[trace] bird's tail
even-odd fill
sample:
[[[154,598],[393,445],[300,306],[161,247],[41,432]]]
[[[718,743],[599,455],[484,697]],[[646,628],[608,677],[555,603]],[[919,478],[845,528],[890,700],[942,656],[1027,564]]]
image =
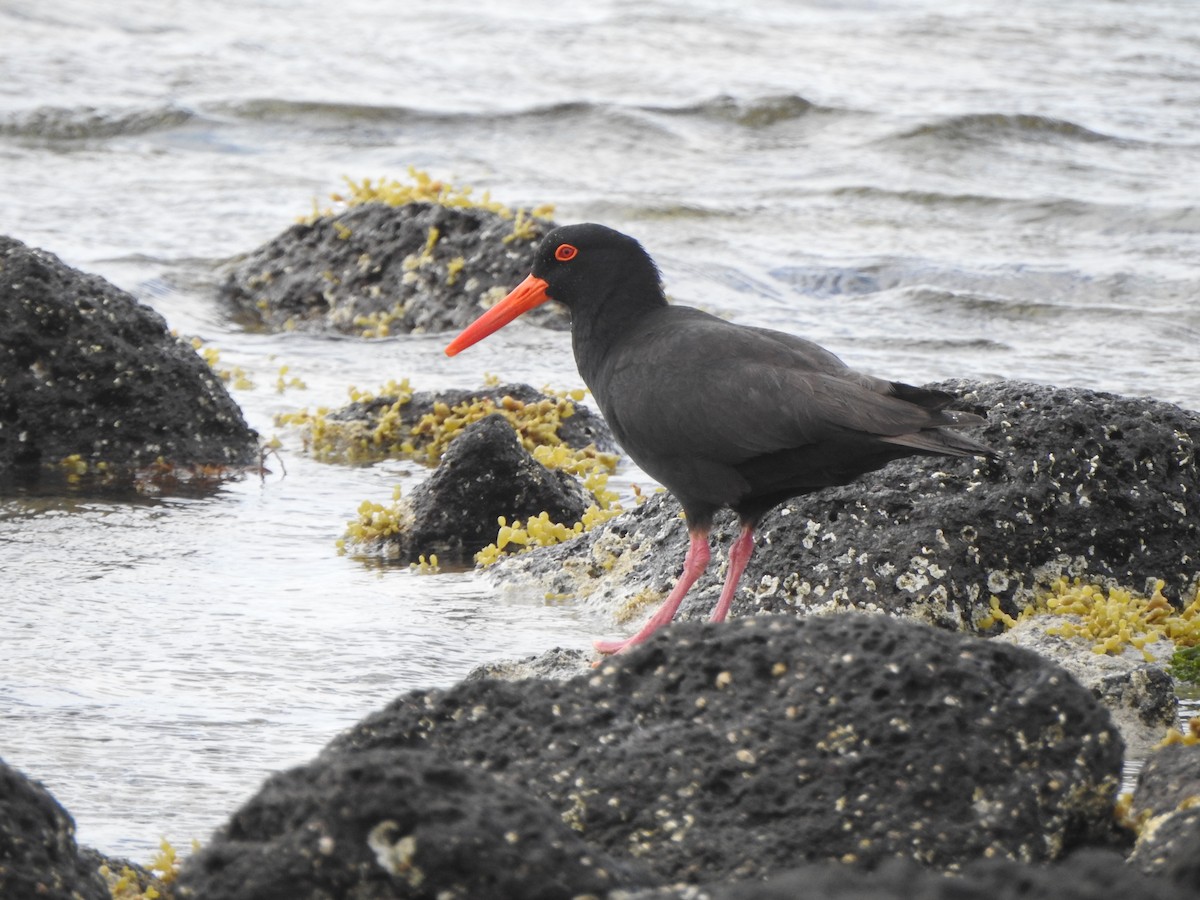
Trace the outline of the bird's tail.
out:
[[[994,449],[965,435],[948,429],[983,424],[985,420],[973,414],[953,411],[942,411],[941,415],[955,420],[945,424],[945,427],[932,427],[921,431],[892,436],[881,437],[880,441],[910,448],[916,451],[930,454],[962,457],[969,456],[996,457],[997,453]]]

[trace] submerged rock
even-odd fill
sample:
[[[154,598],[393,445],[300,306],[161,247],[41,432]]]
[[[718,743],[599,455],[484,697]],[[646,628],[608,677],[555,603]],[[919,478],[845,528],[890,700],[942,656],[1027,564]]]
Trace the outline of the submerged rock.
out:
[[[46,900],[110,900],[110,892],[94,863],[81,854],[75,840],[75,825],[71,817],[45,788],[0,760],[0,897],[15,900],[42,898]]]
[[[435,332],[462,328],[526,277],[540,238],[554,225],[541,219],[527,218],[520,233],[514,232],[514,220],[482,208],[456,208],[416,201],[399,207],[370,202],[335,216],[295,225],[234,264],[222,289],[222,297],[245,322],[273,330],[289,328],[328,329],[357,335]],[[531,322],[565,329],[570,325],[565,312],[552,303],[526,314]]]
[[[496,539],[498,517],[524,519],[546,511],[554,522],[573,523],[579,521],[592,499],[573,476],[541,466],[521,445],[515,431],[502,416],[493,414],[472,424],[453,440],[433,474],[414,490],[407,503],[405,521],[400,531],[386,539],[383,548],[388,556],[411,562],[421,555],[437,555],[441,561],[469,562],[475,553]]]
[[[0,235],[0,483],[29,483],[59,475],[94,476],[106,482],[125,480],[134,470],[149,467],[161,472],[181,473],[183,469],[214,477],[222,467],[248,466],[258,458],[258,440],[219,380],[189,344],[170,334],[162,317],[101,278],[74,270],[52,255]]]
[[[837,860],[869,866],[898,855],[944,870],[985,856],[1031,861],[1057,859],[1077,847],[1110,841],[1112,802],[1121,767],[1122,743],[1105,710],[1062,670],[1027,651],[878,616],[755,619],[727,626],[680,624],[589,675],[566,682],[474,680],[448,690],[409,693],[335,740],[321,757],[326,762],[369,750],[420,748],[490,773],[541,798],[595,850],[643,863],[659,882],[762,877],[808,860]]]

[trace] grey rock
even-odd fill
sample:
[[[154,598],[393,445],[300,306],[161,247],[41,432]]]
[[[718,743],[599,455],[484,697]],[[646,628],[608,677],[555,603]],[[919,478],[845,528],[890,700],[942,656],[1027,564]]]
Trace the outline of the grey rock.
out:
[[[576,649],[555,648],[544,653],[515,660],[504,660],[482,664],[471,670],[464,680],[469,681],[492,679],[517,681],[532,678],[566,680],[589,672],[595,655],[587,651]]]
[[[233,264],[220,294],[245,324],[275,330],[292,327],[362,334],[361,317],[388,314],[392,333],[434,332],[462,328],[527,276],[538,242],[553,224],[532,219],[532,238],[509,240],[514,224],[496,213],[476,208],[451,208],[429,203],[413,203],[397,207],[372,202],[308,224],[297,224]],[[526,314],[527,321],[561,329],[570,327],[566,313],[552,303]],[[437,229],[439,237],[428,254],[424,253],[431,229]],[[456,275],[449,266],[456,259],[464,263]]]
[[[994,639],[1034,651],[1057,662],[1107,706],[1122,734],[1129,756],[1144,758],[1170,729],[1177,726],[1179,705],[1174,681],[1160,663],[1148,663],[1137,648],[1129,646],[1123,654],[1096,654],[1087,640],[1077,637],[1067,638],[1047,632],[1065,623],[1066,617],[1046,613],[1019,620],[1018,625]],[[1166,646],[1158,648],[1158,643],[1147,645],[1160,651],[1165,661],[1171,654]]]
[[[1157,874],[1185,867],[1200,895],[1200,865],[1195,860],[1200,857],[1200,745],[1170,745],[1157,750],[1150,755],[1139,773],[1131,810],[1132,817],[1140,823],[1140,831],[1130,861],[1131,865],[1147,873]]]
[[[429,752],[381,749],[366,753],[336,756],[272,776],[199,853],[186,861],[175,890],[176,900],[325,900],[336,897],[376,900],[437,897],[487,900],[566,900],[588,894],[601,896],[614,887],[635,882],[637,865],[616,863],[589,846],[544,803],[528,791]]]
[[[258,459],[258,439],[219,380],[188,343],[171,335],[162,317],[101,278],[76,271],[51,254],[0,235],[0,482],[29,483],[53,478],[60,460],[77,453],[85,463],[106,465],[108,479],[117,481],[139,467],[156,466],[160,456],[169,467],[189,468],[246,466]]]
[[[108,887],[94,863],[82,855],[76,843],[74,821],[45,788],[0,760],[0,897],[15,900],[111,900]]]
[[[983,383],[953,381],[932,386],[961,396],[957,406],[988,416],[988,426],[971,434],[1003,453],[998,460],[913,458],[896,461],[847,485],[792,500],[767,515],[759,529],[755,551],[731,609],[735,617],[777,612],[795,615],[853,609],[902,615],[954,630],[975,631],[994,594],[1012,615],[1060,577],[1107,579],[1139,589],[1154,578],[1165,579],[1164,592],[1174,604],[1192,595],[1200,533],[1200,481],[1194,449],[1200,437],[1200,415],[1154,400],[1006,381]],[[567,594],[609,610],[624,608],[633,594],[648,590],[658,600],[678,575],[688,540],[674,500],[657,497],[570,544],[525,555],[497,568],[497,577]],[[729,515],[719,517],[713,531],[714,561],[681,608],[681,618],[706,616],[716,602],[724,572],[722,560],[738,529]]]
[[[411,693],[354,727],[326,748],[324,759],[382,748],[422,748],[489,772],[542,798],[592,846],[618,858],[638,858],[663,882],[762,877],[808,860],[853,860],[866,867],[896,855],[936,868],[954,867],[986,855],[1032,862],[1059,858],[1076,847],[1110,842],[1112,803],[1120,772],[1122,745],[1106,711],[1064,671],[1028,651],[881,616],[843,615],[825,617],[752,619],[726,626],[680,623],[588,675],[565,682],[471,680],[448,690]]]

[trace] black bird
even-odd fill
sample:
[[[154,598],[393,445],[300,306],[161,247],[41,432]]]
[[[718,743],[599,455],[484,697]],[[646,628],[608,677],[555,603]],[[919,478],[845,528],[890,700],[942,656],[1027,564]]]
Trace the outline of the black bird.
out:
[[[639,643],[673,618],[683,598],[709,562],[708,538],[715,511],[730,506],[739,516],[742,532],[730,550],[728,573],[711,621],[723,621],[753,548],[755,527],[766,512],[787,499],[845,483],[908,455],[995,456],[991,448],[950,430],[985,423],[981,416],[944,409],[955,396],[855,372],[829,351],[805,339],[777,331],[734,324],[693,308],[667,304],[656,264],[635,239],[599,224],[559,226],[544,238],[528,278],[462,332],[445,350],[451,357],[546,300],[559,300],[570,310],[573,349],[578,369],[618,441],[634,462],[673,493],[684,509],[690,540],[680,578],[665,602],[638,633],[622,641],[596,641],[598,651],[610,654]]]

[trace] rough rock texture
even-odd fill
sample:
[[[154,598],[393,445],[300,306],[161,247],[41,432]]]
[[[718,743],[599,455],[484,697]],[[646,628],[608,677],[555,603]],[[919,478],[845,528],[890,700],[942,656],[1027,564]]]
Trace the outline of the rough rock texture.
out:
[[[499,407],[510,400],[527,405],[554,402],[553,398],[526,384],[514,383],[470,389],[453,389],[433,392],[425,391],[414,392],[408,403],[400,407],[401,427],[405,435],[418,449],[429,442],[429,435],[413,434],[409,431],[437,406],[442,405],[452,408],[488,399]],[[610,431],[600,415],[584,404],[574,403],[572,415],[559,420],[556,435],[564,443],[579,450],[593,444],[599,451],[610,452],[616,448]],[[363,433],[370,433],[380,425],[381,417],[389,412],[397,397],[384,394],[369,401],[354,402],[329,414],[329,419],[342,424],[352,423],[361,427]]]
[[[1149,756],[1138,777],[1131,813],[1135,820],[1144,819],[1130,863],[1144,872],[1157,874],[1182,864],[1192,864],[1196,877],[1197,896],[1200,896],[1200,833],[1200,745],[1171,745],[1158,750]],[[1193,859],[1186,859],[1188,854],[1196,854]]]
[[[1158,401],[1016,382],[971,383],[958,381],[933,385],[961,396],[957,406],[987,415],[989,424],[971,434],[1004,454],[997,460],[928,458],[901,459],[848,485],[794,500],[769,513],[760,527],[755,551],[733,605],[733,616],[855,608],[888,611],[952,629],[973,630],[994,594],[1011,614],[1060,576],[1110,579],[1138,589],[1157,576],[1166,580],[1165,594],[1175,603],[1187,594],[1200,567],[1200,479],[1194,451],[1200,436],[1200,415]],[[656,498],[572,543],[515,558],[498,571],[501,577],[536,580],[538,588],[615,606],[644,587],[665,592],[679,573],[687,538],[674,500]],[[737,532],[731,516],[724,516],[713,530],[714,564],[692,590],[680,616],[705,616],[715,603],[724,569],[722,559]]]
[[[515,660],[504,660],[481,664],[470,671],[464,680],[473,681],[488,679],[519,680],[536,678],[564,680],[588,673],[594,658],[593,653],[579,649],[555,648],[544,653]]]
[[[19,900],[41,898],[48,900],[109,900],[110,894],[107,885],[94,866],[82,859],[75,841],[74,821],[47,790],[0,760],[0,898]]]
[[[443,755],[416,751],[378,750],[366,753],[336,756],[273,776],[200,853],[187,861],[178,881],[176,898],[202,900],[325,900],[336,897],[376,900],[388,898],[487,898],[494,900],[561,900],[588,894],[601,896],[615,886],[631,883],[633,866],[615,863],[588,846],[542,801],[523,788],[445,760]]]
[[[546,511],[554,522],[571,523],[579,521],[592,499],[577,480],[565,472],[551,470],[540,464],[522,447],[513,428],[502,416],[493,414],[467,427],[450,445],[433,474],[413,491],[407,505],[412,517],[403,530],[387,540],[387,555],[407,560],[434,553],[443,561],[468,562],[477,551],[496,540],[497,518],[524,519]]]
[[[474,208],[451,208],[429,203],[413,203],[397,207],[373,203],[353,208],[333,218],[323,217],[310,224],[297,224],[233,265],[221,295],[246,321],[265,328],[305,327],[361,334],[367,326],[362,317],[385,316],[390,333],[431,332],[462,328],[527,276],[539,240],[554,225],[532,218],[529,236],[505,241],[513,232],[514,222],[493,212]],[[566,329],[570,324],[564,310],[548,304],[525,315],[530,322]],[[437,229],[438,239],[426,253],[431,228]],[[456,275],[448,266],[455,259],[463,262]]]
[[[1183,877],[1153,878],[1130,869],[1118,854],[1099,850],[1084,850],[1057,864],[1032,866],[1006,860],[980,861],[966,866],[961,874],[948,877],[903,860],[887,861],[876,872],[858,872],[839,865],[809,865],[757,883],[747,882],[711,886],[703,890],[676,889],[636,892],[614,892],[608,900],[1107,900],[1114,897],[1141,900],[1193,900],[1197,895],[1189,880]]]
[[[663,881],[759,877],[810,859],[854,860],[867,866],[897,854],[943,869],[987,855],[1033,861],[1057,858],[1075,847],[1110,840],[1112,800],[1118,781],[1123,746],[1105,710],[1061,669],[1027,651],[881,616],[841,615],[805,618],[758,618],[723,626],[684,622],[588,676],[568,681],[467,681],[449,690],[410,693],[351,729],[326,749],[324,759],[381,748],[422,748],[485,770],[544,799],[596,849],[640,860]]]
[[[1067,638],[1047,632],[1064,623],[1067,617],[1044,614],[1021,619],[1016,626],[995,639],[1037,652],[1062,666],[1109,708],[1126,744],[1127,753],[1134,757],[1145,757],[1170,729],[1178,726],[1178,700],[1173,679],[1160,664],[1146,662],[1140,650],[1130,645],[1122,655],[1094,653],[1091,642],[1079,637]],[[1164,663],[1170,659],[1170,641],[1161,641],[1147,645],[1148,650],[1157,654]]]
[[[79,453],[85,464],[105,463],[109,471],[152,465],[161,456],[171,467],[248,465],[257,458],[257,439],[219,380],[187,343],[171,335],[161,317],[103,279],[76,271],[49,254],[0,235],[0,480],[34,481],[66,457]]]

